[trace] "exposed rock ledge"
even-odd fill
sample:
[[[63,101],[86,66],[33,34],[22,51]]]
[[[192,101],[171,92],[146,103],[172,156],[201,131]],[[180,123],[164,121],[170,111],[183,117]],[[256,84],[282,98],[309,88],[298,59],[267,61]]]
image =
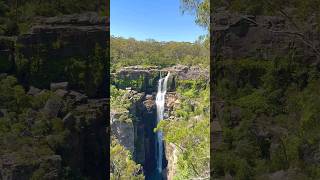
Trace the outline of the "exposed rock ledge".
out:
[[[124,67],[114,74],[112,74],[112,81],[118,88],[123,89],[130,87],[134,90],[141,92],[151,93],[156,92],[157,88],[158,79],[163,76],[168,72],[172,73],[168,81],[168,91],[175,91],[175,84],[177,80],[189,80],[204,79],[209,80],[209,69],[205,68],[202,68],[198,66],[190,66],[192,67],[181,65],[172,66],[172,67],[162,68],[162,69],[156,66],[146,66],[148,67],[140,66],[134,66]]]
[[[121,77],[122,77],[126,75],[133,75],[146,74],[150,75],[153,73],[157,73],[157,74],[170,72],[174,75],[178,76],[181,79],[187,79],[191,80],[198,79],[202,78],[209,79],[209,70],[207,69],[202,68],[198,66],[193,66],[177,65],[172,67],[162,68],[162,69],[157,66],[146,66],[148,67],[142,66],[131,66],[125,67],[119,70],[116,74],[117,75]]]

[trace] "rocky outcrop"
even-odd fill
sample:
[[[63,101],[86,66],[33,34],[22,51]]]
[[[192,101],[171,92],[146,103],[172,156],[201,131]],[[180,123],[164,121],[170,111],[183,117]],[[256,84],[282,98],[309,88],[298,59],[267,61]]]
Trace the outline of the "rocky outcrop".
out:
[[[106,89],[108,78],[107,62],[100,59],[107,59],[106,54],[108,42],[108,29],[106,25],[106,17],[99,17],[97,13],[89,12],[88,13],[67,15],[46,18],[41,16],[35,20],[29,32],[15,37],[0,37],[0,68],[2,72],[16,74],[19,80],[25,87],[32,86],[39,88],[49,88],[51,82],[61,82],[68,81],[71,88],[86,93],[90,98],[99,97],[104,97],[108,94]],[[89,73],[100,70],[99,78]],[[81,73],[86,74],[86,76],[80,76]]]
[[[133,123],[130,119],[130,121],[128,121],[129,117],[129,111],[123,112],[117,112],[111,111],[111,115],[110,113],[111,119],[111,132],[114,137],[118,140],[121,145],[122,145],[133,154],[134,153],[134,149],[135,133]],[[123,119],[125,120],[120,120]]]
[[[50,85],[50,89],[51,91],[55,91],[59,89],[66,90],[67,90],[68,86],[68,82],[61,82],[59,83],[51,83]]]
[[[178,65],[170,67],[166,68],[160,70],[166,72],[170,71],[171,72],[173,76],[171,77],[175,77],[179,80],[195,80],[202,79],[209,80],[209,69],[202,68],[198,66],[189,66],[181,65]]]
[[[72,135],[69,140],[71,147],[71,151],[66,151],[66,154],[63,154],[63,159],[71,159],[67,162],[72,164],[71,168],[75,169],[79,169],[82,174],[90,179],[103,179],[108,176],[106,170],[108,166],[106,160],[109,155],[108,148],[108,139],[106,135],[106,132],[108,112],[107,99],[103,98],[104,99],[88,99],[88,102],[77,105],[74,111],[74,115],[76,120],[76,125],[72,128],[71,127]]]
[[[253,16],[241,14],[230,13],[222,9],[213,15],[213,24],[211,29],[212,45],[211,53],[213,58],[230,59],[236,59],[253,58],[263,60],[271,60],[280,57],[287,57],[289,54],[302,59],[306,62],[311,64],[317,61],[317,56],[314,50],[313,52],[313,47],[320,47],[319,37],[314,29],[307,27],[304,32],[300,32],[295,29],[288,19],[276,16]],[[309,20],[311,25],[313,22],[311,16]],[[311,47],[309,40],[312,40]]]
[[[63,172],[63,168],[70,168],[70,172],[92,179],[104,179],[107,175],[106,167],[107,169],[106,159],[108,154],[107,149],[106,127],[107,125],[107,99],[86,99],[86,101],[80,100],[84,95],[78,92],[70,90],[63,90],[70,88],[62,86],[52,92],[47,94],[52,94],[39,110],[33,109],[26,115],[25,119],[26,123],[32,126],[38,122],[37,118],[42,117],[61,125],[60,130],[57,134],[51,134],[44,136],[35,136],[27,130],[20,134],[21,138],[31,138],[37,145],[22,143],[21,147],[9,150],[16,144],[8,144],[7,148],[1,149],[0,160],[0,179],[5,180],[21,180],[34,178],[35,179],[47,179],[49,180],[62,179]],[[49,92],[49,90],[42,90],[31,87],[28,93],[31,96],[37,97],[44,93]],[[64,137],[61,145],[56,145],[56,137]],[[55,93],[61,91],[65,91],[63,96],[59,96]]]
[[[40,178],[46,180],[56,180],[60,179],[62,172],[61,163],[62,161],[60,156],[58,155],[54,155],[46,157],[41,157],[35,162],[30,162],[22,163],[20,164],[16,162],[16,158],[13,154],[8,156],[4,156],[0,157],[0,170],[0,178],[3,180],[28,180],[32,178],[30,177],[36,178]],[[42,168],[46,168],[46,170],[43,175],[39,173],[43,173],[38,170]]]
[[[144,138],[143,134],[144,130],[144,126],[140,127],[140,121],[142,121],[142,117],[140,117],[140,109],[144,107],[142,107],[142,102],[144,98],[144,93],[139,93],[133,90],[126,90],[126,93],[122,97],[123,100],[130,100],[129,109],[121,108],[111,107],[110,115],[111,119],[110,118],[111,132],[111,136],[117,139],[120,144],[130,151],[133,156],[133,159],[136,159],[139,163],[143,164],[145,159],[144,144]]]
[[[112,83],[116,85],[119,88],[124,89],[128,87],[132,88],[134,90],[141,92],[145,92],[150,94],[157,91],[158,80],[160,76],[164,76],[167,72],[171,73],[168,80],[168,91],[175,91],[176,81],[181,80],[189,80],[204,79],[209,80],[209,73],[208,69],[201,68],[196,66],[190,66],[176,65],[176,66],[165,68],[160,68],[156,66],[142,67],[144,66],[135,66],[125,67],[121,69],[113,75],[112,79]]]
[[[61,59],[65,59],[69,57],[86,57],[93,54],[96,46],[97,45],[104,49],[107,45],[107,37],[106,18],[99,17],[97,13],[89,12],[91,13],[76,14],[45,18],[40,18],[36,19],[34,24],[28,33],[19,36],[16,43],[19,44],[19,53],[25,58],[29,59],[37,55],[39,55],[46,60],[53,59],[57,60]],[[42,49],[45,53],[39,52],[40,44]]]

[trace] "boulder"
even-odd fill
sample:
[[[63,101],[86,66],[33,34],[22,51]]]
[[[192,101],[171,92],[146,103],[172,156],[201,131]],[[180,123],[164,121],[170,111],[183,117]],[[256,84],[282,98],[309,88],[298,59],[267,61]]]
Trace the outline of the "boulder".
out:
[[[50,89],[51,91],[55,91],[59,89],[63,90],[67,90],[68,88],[68,82],[61,82],[59,83],[51,83],[50,85]]]
[[[0,109],[0,117],[4,117],[7,113],[7,109]]]
[[[70,111],[63,119],[63,123],[65,127],[71,129],[76,124],[76,120],[72,113]]]
[[[309,164],[319,164],[320,162],[320,146],[318,145],[310,146],[312,145],[304,144],[301,149],[302,149],[302,158],[304,161],[305,162]]]
[[[51,97],[53,98],[49,98],[46,103],[43,110],[49,117],[57,117],[62,107],[62,100],[57,98]]]
[[[143,101],[143,104],[148,112],[153,111],[156,107],[155,100],[151,99],[146,99],[148,100]]]
[[[71,90],[68,95],[70,97],[74,100],[76,104],[85,103],[87,102],[88,98],[87,96],[78,92],[74,91]]]
[[[0,73],[0,80],[6,78],[7,77],[7,73]]]
[[[62,89],[58,89],[53,93],[59,97],[63,98],[64,97],[68,94],[68,91]]]
[[[34,96],[38,95],[41,91],[41,90],[32,86],[31,86],[28,92],[26,93],[29,95]]]
[[[146,96],[146,100],[153,100],[153,95],[147,94]]]

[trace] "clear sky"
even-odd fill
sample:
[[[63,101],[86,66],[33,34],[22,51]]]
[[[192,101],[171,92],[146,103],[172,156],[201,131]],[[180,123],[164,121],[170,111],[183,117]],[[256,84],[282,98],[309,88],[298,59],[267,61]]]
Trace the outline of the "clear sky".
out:
[[[111,35],[120,36],[127,38],[132,37],[138,40],[153,39],[160,41],[183,41],[194,42],[198,37],[198,36],[206,34],[206,30],[203,28],[195,24],[193,16],[187,13],[182,14],[180,8],[180,0],[110,0],[110,21]]]

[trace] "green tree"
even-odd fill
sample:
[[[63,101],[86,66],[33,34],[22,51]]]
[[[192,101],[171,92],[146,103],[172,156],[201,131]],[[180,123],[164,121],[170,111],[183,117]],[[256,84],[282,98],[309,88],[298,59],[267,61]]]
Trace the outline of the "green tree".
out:
[[[181,2],[181,9],[183,13],[186,12],[187,12],[191,13],[195,15],[196,19],[195,18],[196,23],[203,27],[204,27],[207,29],[209,29],[210,23],[210,5],[209,0],[180,0]]]
[[[110,170],[111,174],[111,179],[114,180],[130,179],[137,180],[142,180],[145,178],[144,177],[141,173],[141,165],[135,163],[131,158],[131,153],[121,145],[115,140],[113,140],[110,147],[110,158],[111,168]]]

